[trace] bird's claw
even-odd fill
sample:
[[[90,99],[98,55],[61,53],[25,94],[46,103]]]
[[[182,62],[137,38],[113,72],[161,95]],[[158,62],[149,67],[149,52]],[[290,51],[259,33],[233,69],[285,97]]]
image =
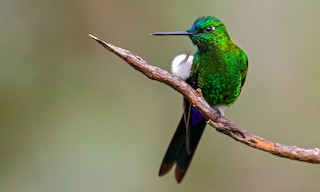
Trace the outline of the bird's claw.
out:
[[[202,90],[199,88],[197,88],[196,91],[196,95],[199,97],[203,97]]]

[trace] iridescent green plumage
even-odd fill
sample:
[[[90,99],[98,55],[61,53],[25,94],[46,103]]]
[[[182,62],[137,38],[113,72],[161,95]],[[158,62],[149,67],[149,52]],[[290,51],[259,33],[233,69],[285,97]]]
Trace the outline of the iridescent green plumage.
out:
[[[201,89],[204,96],[209,104],[213,106],[220,105],[224,105],[231,106],[238,98],[245,79],[248,66],[248,61],[245,53],[233,42],[228,34],[224,25],[217,19],[213,17],[202,17],[204,18],[199,18],[188,32],[197,33],[194,35],[190,36],[191,40],[198,48],[197,52],[195,54],[190,78],[195,85]],[[208,34],[205,30],[209,26],[213,26],[214,30]]]
[[[245,80],[248,66],[248,62],[246,54],[234,43],[228,34],[225,27],[222,22],[215,18],[210,17],[202,17],[196,20],[193,25],[189,30],[180,32],[162,32],[154,33],[154,35],[186,35],[190,37],[193,43],[197,48],[193,61],[190,76],[186,81],[194,88],[200,88],[204,97],[210,105],[223,115],[222,106],[231,106],[238,98]],[[206,120],[202,114],[185,99],[184,102],[184,113],[168,148],[159,171],[160,176],[166,174],[176,164],[175,176],[178,182],[181,182],[189,166],[197,146],[206,124]]]

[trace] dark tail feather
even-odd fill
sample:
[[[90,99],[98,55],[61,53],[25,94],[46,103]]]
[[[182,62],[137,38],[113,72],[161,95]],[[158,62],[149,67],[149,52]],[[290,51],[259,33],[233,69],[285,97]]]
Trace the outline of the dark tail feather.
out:
[[[206,120],[196,109],[192,107],[191,116],[189,122],[189,141],[190,149],[189,154],[186,145],[186,125],[184,120],[184,116],[182,116],[181,120],[168,148],[160,168],[159,175],[160,176],[164,175],[169,172],[176,162],[175,176],[178,183],[180,183],[187,171],[200,139],[206,125]]]

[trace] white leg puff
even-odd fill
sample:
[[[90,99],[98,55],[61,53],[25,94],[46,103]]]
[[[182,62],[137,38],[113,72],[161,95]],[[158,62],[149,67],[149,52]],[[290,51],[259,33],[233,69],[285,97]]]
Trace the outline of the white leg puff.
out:
[[[193,55],[185,54],[180,54],[173,59],[171,69],[172,74],[178,76],[184,80],[185,80],[189,77],[191,70],[193,59],[194,58]]]

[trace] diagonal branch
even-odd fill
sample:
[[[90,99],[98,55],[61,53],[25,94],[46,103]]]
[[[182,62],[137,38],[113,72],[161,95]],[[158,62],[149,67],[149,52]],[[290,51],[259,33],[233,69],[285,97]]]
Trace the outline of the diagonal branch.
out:
[[[209,119],[209,124],[216,129],[216,130],[229,136],[237,141],[241,142],[251,147],[265,151],[277,156],[284,157],[289,159],[302,161],[312,163],[320,163],[320,148],[303,148],[296,146],[290,146],[268,140],[250,133],[224,117],[218,118],[218,113],[210,107],[210,106],[203,97],[200,91],[194,89],[179,77],[175,76],[168,72],[157,67],[151,65],[137,55],[129,51],[105,42],[90,34],[89,36],[111,52],[115,54],[124,60],[135,69],[141,72],[149,78],[166,84],[179,92],[193,104],[205,117]]]

